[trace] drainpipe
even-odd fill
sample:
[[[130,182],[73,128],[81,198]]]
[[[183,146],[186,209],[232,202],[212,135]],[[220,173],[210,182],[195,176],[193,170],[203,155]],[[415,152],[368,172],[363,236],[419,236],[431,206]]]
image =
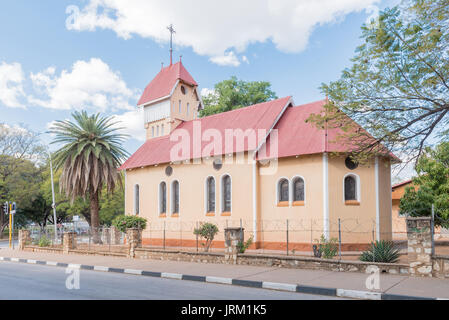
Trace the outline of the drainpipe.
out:
[[[253,179],[252,183],[253,187],[253,221],[254,239],[254,243],[257,243],[258,239],[257,228],[257,203],[258,199],[257,194],[257,178],[258,174],[257,165],[256,155],[254,153],[253,162]]]

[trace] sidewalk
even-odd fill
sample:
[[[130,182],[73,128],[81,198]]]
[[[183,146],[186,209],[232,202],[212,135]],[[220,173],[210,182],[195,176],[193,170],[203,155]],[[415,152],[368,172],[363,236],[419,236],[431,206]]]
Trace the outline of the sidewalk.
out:
[[[437,298],[449,299],[449,279],[423,278],[416,278],[400,275],[380,274],[380,290],[374,290],[370,296],[365,284],[369,275],[360,273],[323,271],[315,270],[291,269],[272,267],[262,267],[235,265],[214,264],[151,260],[136,260],[124,258],[102,256],[68,255],[26,252],[8,249],[0,249],[0,257],[25,259],[32,260],[20,262],[36,263],[36,261],[81,265],[89,269],[88,266],[99,266],[108,268],[96,268],[96,270],[142,274],[142,270],[148,275],[155,273],[165,274],[169,278],[201,281],[200,278],[220,278],[218,283],[228,283],[224,278],[231,280],[229,284],[252,286],[293,291],[298,284],[304,292],[310,289],[310,293],[318,293],[320,288],[325,288],[322,292],[351,290],[344,294],[348,297],[358,297],[376,299],[381,297],[380,293],[384,294],[381,299],[391,299],[396,295],[416,297]]]

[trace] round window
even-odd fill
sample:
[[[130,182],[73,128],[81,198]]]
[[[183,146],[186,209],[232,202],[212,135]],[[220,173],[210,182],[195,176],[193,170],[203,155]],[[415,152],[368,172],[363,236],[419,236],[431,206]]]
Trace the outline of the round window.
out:
[[[222,161],[221,159],[216,159],[215,161],[214,159],[213,165],[214,169],[218,171],[222,169],[223,166]]]
[[[165,172],[167,176],[171,176],[173,172],[173,168],[170,166],[168,166],[165,171]]]
[[[345,164],[347,168],[351,170],[355,170],[358,166],[358,163],[352,159],[350,158],[352,157],[347,157],[345,161]]]

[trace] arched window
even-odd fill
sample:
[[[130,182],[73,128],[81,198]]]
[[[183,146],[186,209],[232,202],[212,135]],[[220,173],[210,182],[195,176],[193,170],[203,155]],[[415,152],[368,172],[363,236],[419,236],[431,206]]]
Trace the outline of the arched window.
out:
[[[278,201],[281,202],[288,202],[289,200],[289,182],[287,179],[283,179],[279,181],[278,186]]]
[[[159,210],[161,215],[166,214],[167,205],[166,196],[167,192],[166,191],[166,184],[165,182],[161,182],[159,188]]]
[[[207,213],[215,213],[215,180],[213,177],[209,177],[206,182],[206,186],[207,206]]]
[[[305,183],[303,178],[299,177],[298,177],[293,180],[293,201],[297,202],[298,201],[305,201]]]
[[[172,197],[172,214],[179,214],[179,183],[178,181],[174,181],[172,184],[172,193],[171,191]]]
[[[229,175],[225,175],[222,179],[222,211],[230,213],[232,209],[232,196],[231,198],[232,190],[231,178]]]
[[[357,189],[357,181],[356,177],[350,175],[344,178],[344,191],[345,201],[356,201],[358,200]]]
[[[134,213],[135,215],[139,215],[140,211],[140,188],[138,184],[136,184],[134,188]]]

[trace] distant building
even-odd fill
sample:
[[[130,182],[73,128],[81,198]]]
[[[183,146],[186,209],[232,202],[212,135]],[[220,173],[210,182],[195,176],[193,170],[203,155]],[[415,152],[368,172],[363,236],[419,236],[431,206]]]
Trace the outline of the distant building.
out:
[[[247,232],[254,236],[256,247],[283,248],[286,244],[286,222],[290,223],[289,245],[291,249],[310,248],[311,242],[321,236],[338,237],[338,219],[341,219],[344,245],[348,248],[372,242],[374,232],[376,239],[391,239],[392,230],[391,209],[391,162],[398,160],[393,154],[375,156],[365,166],[352,162],[348,156],[354,147],[333,142],[341,129],[320,129],[305,121],[312,113],[322,113],[326,100],[296,106],[291,96],[199,119],[198,112],[203,106],[196,82],[180,61],[161,70],[145,89],[138,106],[143,109],[147,141],[120,167],[126,174],[125,214],[146,217],[152,229],[173,225],[195,226],[198,221],[208,221],[218,224],[221,229],[227,225],[238,226],[241,220]],[[182,245],[195,246],[195,237],[192,232],[182,232]],[[144,243],[161,241],[164,234],[144,232]],[[165,234],[167,243],[173,238],[179,239],[178,226]],[[221,233],[215,244],[222,245],[224,237]]]

